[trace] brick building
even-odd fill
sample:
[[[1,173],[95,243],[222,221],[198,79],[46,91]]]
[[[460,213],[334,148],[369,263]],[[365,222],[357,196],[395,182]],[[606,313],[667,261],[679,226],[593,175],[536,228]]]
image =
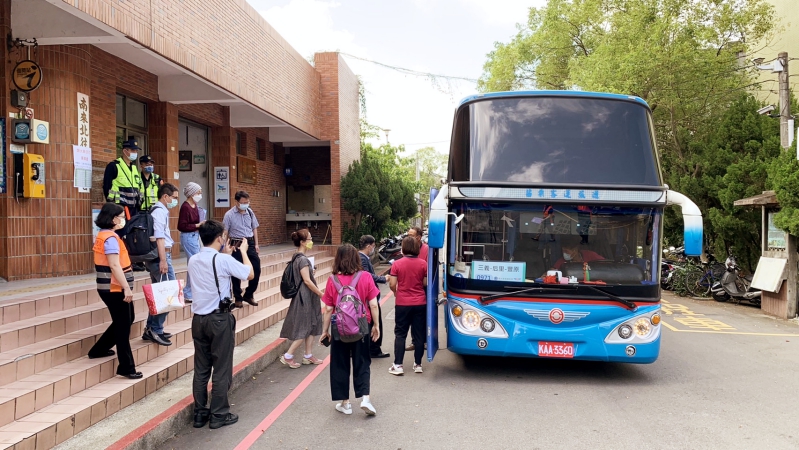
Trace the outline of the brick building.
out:
[[[156,173],[177,186],[195,180],[204,189],[203,207],[233,202],[232,195],[241,188],[252,194],[253,209],[259,216],[261,245],[285,242],[291,231],[309,226],[317,242],[340,243],[343,218],[338,194],[341,175],[359,155],[358,80],[336,52],[316,54],[312,65],[299,54],[244,0],[0,0],[0,23],[5,31],[0,38],[0,77],[7,88],[0,93],[0,115],[6,122],[6,139],[2,150],[0,192],[0,277],[7,280],[91,273],[92,211],[102,205],[102,172],[107,163],[117,157],[122,141],[133,136],[156,162]],[[16,197],[11,115],[21,111],[11,105],[12,73],[19,60],[33,60],[42,68],[42,84],[29,94],[28,105],[36,119],[50,122],[49,144],[27,144],[26,152],[44,156],[46,198]],[[79,94],[88,96],[88,144],[91,149],[92,181],[90,192],[79,192],[74,179],[73,145],[79,144]],[[217,195],[216,168],[229,168],[229,190]],[[229,207],[210,207],[209,214],[219,220]],[[36,40],[38,46],[10,45],[17,39]]]

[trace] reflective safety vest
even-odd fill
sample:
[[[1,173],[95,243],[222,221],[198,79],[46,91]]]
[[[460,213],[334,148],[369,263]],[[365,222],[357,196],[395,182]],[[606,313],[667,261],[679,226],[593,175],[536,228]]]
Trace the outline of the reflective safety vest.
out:
[[[119,258],[120,263],[130,289],[133,289],[134,276],[132,270],[131,261],[124,243],[114,231],[108,230],[101,230],[98,234],[93,248],[94,256],[94,262],[97,275],[96,279],[98,291],[111,292],[123,292],[123,286],[114,278],[105,250],[105,242],[109,239],[116,239],[120,249]]]
[[[143,189],[142,182],[138,167],[134,164],[129,165],[120,157],[115,162],[117,165],[117,177],[112,181],[112,185],[109,191],[107,200],[120,205],[129,207],[131,209],[135,209],[141,200],[141,192]]]
[[[143,200],[141,207],[141,211],[147,211],[158,202],[158,191],[162,181],[159,175],[153,173],[151,174],[149,183],[145,187],[146,181],[142,176]]]

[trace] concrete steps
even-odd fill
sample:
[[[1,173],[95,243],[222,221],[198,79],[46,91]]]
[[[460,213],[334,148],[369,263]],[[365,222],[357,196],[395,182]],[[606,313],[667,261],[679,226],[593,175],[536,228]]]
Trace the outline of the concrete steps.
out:
[[[138,370],[146,376],[139,381],[116,376],[117,357],[88,359],[87,353],[111,321],[104,304],[98,301],[88,303],[89,295],[84,288],[86,304],[59,311],[50,311],[22,320],[0,326],[0,343],[17,333],[17,345],[7,351],[0,351],[0,448],[25,448],[48,449],[121,409],[143,398],[193,369],[193,350],[190,307],[170,313],[165,330],[173,334],[173,346],[164,347],[142,340],[141,336],[147,316],[145,303],[140,289],[149,279],[137,281],[135,298],[136,318],[131,330],[131,345]],[[281,252],[262,256],[262,275],[255,297],[259,304],[256,308],[246,304],[234,312],[237,318],[236,341],[237,345],[284,318],[290,302],[280,296],[279,285],[283,269],[294,252]],[[333,259],[324,251],[312,253],[315,258],[317,283],[323,288],[331,272]],[[31,298],[15,304],[22,307],[45,299]],[[83,294],[71,292],[66,295],[84,298]],[[50,302],[59,295],[48,294],[46,300]],[[42,340],[35,340],[38,330]],[[25,341],[18,341],[22,333]],[[32,328],[33,343],[29,335]]]

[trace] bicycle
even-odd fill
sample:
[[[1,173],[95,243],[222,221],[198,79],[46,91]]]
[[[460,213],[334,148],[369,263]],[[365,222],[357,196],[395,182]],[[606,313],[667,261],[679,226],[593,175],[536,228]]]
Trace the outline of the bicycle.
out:
[[[720,281],[725,271],[725,265],[719,262],[715,261],[713,262],[696,264],[691,262],[685,269],[684,282],[686,290],[693,296],[698,297],[705,297],[709,295],[711,288],[715,282]]]

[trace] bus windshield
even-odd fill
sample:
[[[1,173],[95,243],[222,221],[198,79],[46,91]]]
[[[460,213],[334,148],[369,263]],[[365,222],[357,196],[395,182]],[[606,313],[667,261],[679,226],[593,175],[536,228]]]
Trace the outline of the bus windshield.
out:
[[[463,203],[454,205],[453,209],[464,217],[451,237],[448,277],[451,288],[491,291],[501,291],[508,286],[520,287],[541,281],[550,269],[560,271],[563,277],[582,283],[586,281],[612,289],[621,287],[625,294],[645,297],[657,295],[658,271],[653,269],[658,261],[658,245],[661,211],[658,207],[628,207],[570,204],[544,204],[522,203],[516,204]]]
[[[602,184],[659,186],[661,183],[646,106],[630,101],[598,98],[541,97],[487,98],[467,105],[458,112],[453,143],[451,174],[453,181],[511,182],[529,184],[535,183]]]

